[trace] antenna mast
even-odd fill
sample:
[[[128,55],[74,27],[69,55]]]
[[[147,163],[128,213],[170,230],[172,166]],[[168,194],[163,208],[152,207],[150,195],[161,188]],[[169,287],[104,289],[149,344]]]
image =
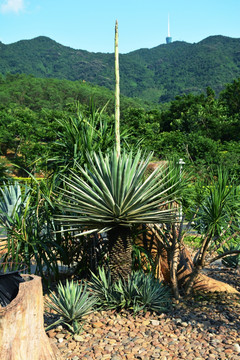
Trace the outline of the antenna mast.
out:
[[[168,44],[172,42],[172,37],[170,35],[170,22],[169,13],[168,15],[168,36],[166,38],[166,43]]]
[[[172,37],[170,35],[170,24],[169,13],[168,15],[168,37]]]

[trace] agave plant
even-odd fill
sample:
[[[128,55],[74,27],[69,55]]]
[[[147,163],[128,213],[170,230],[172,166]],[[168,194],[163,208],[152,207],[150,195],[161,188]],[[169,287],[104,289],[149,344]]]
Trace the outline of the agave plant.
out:
[[[49,297],[50,301],[47,301],[47,305],[57,313],[61,318],[51,325],[51,327],[57,324],[61,323],[65,325],[74,333],[79,333],[82,327],[81,324],[83,317],[91,313],[93,310],[97,300],[87,289],[87,285],[82,283],[78,284],[73,282],[73,280],[69,283],[67,279],[66,285],[59,283],[57,290],[57,295],[51,291]]]
[[[45,272],[58,276],[58,255],[61,249],[56,243],[53,238],[53,224],[49,209],[49,205],[45,199],[39,184],[34,190],[27,187],[23,190],[24,186],[16,182],[14,184],[4,185],[0,190],[0,223],[1,229],[7,235],[5,241],[0,241],[1,250],[5,250],[2,256],[3,262],[9,262],[17,264],[23,263],[27,267],[28,272],[33,271],[43,276]],[[30,265],[35,264],[35,271]]]
[[[2,225],[7,227],[7,228],[11,227],[11,219],[15,217],[16,216],[20,216],[21,210],[22,212],[29,198],[29,190],[26,186],[24,193],[22,192],[20,184],[17,182],[13,183],[15,184],[8,184],[10,185],[4,184],[4,185],[0,190],[0,221]]]
[[[89,285],[91,289],[97,298],[98,299],[97,303],[100,308],[114,309],[118,307],[119,305],[119,300],[116,296],[116,292],[114,291],[113,284],[110,271],[105,271],[105,269],[100,267],[98,269],[98,276],[91,272],[92,276],[91,280],[89,283]]]
[[[115,149],[109,155],[103,156],[101,152],[97,156],[95,152],[93,157],[88,156],[89,168],[84,169],[78,165],[79,173],[72,172],[71,178],[63,177],[64,187],[58,190],[58,202],[62,208],[63,214],[58,218],[67,229],[76,230],[80,228],[80,234],[85,234],[91,232],[108,232],[109,244],[109,264],[113,278],[117,279],[120,275],[127,280],[128,276],[131,272],[132,264],[131,252],[132,248],[132,236],[131,229],[134,224],[171,222],[174,217],[173,210],[168,207],[173,200],[174,184],[166,186],[169,181],[168,170],[166,166],[159,167],[145,179],[146,169],[152,154],[143,159],[139,150],[135,156],[131,153],[123,152],[119,157]]]
[[[240,265],[240,252],[239,254],[231,255],[225,256],[227,257],[222,258],[222,263],[224,266],[237,269]],[[218,250],[218,254],[222,255],[223,254],[229,252],[240,251],[240,246],[239,237],[236,241],[233,240],[224,245]]]
[[[146,274],[142,271],[134,272],[129,276],[127,281],[121,278],[114,282],[113,283],[109,270],[107,273],[103,268],[99,268],[99,275],[97,276],[92,273],[92,279],[89,285],[95,295],[98,299],[98,306],[108,309],[121,309],[123,308],[131,310],[135,313],[141,310],[151,310],[159,313],[165,311],[170,303],[171,295],[170,289],[154,278],[153,274]]]

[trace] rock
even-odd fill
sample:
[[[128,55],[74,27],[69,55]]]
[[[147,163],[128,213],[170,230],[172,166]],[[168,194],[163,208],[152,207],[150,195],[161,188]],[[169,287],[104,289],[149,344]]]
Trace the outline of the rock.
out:
[[[151,319],[150,321],[153,326],[157,326],[161,323],[157,320]]]
[[[48,331],[47,334],[49,337],[50,338],[54,338],[56,335],[56,331],[53,329],[52,329]]]
[[[64,326],[60,325],[56,327],[56,331],[60,331],[59,332],[63,330],[63,327]]]
[[[94,328],[101,328],[105,325],[101,322],[99,321],[95,322],[93,322],[92,325]]]
[[[59,349],[64,348],[66,347],[66,343],[62,341],[62,342],[59,343],[58,347]]]
[[[80,342],[84,341],[84,338],[82,336],[75,334],[77,335],[73,335],[75,336],[73,337],[76,342]]]
[[[238,344],[234,344],[234,350],[239,353],[240,353],[240,345]]]
[[[106,354],[102,355],[102,360],[106,360],[111,359],[111,354]]]

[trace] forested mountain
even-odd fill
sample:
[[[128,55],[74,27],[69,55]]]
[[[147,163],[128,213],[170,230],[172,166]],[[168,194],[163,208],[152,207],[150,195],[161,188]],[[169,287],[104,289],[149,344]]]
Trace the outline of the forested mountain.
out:
[[[235,39],[222,36],[213,36],[195,44],[176,41],[168,45],[164,44],[151,49],[140,49],[127,54],[120,55],[121,92],[126,96],[142,98],[149,101],[162,102],[171,100],[177,95],[191,93],[200,94],[209,86],[214,89],[217,94],[222,90],[225,84],[230,82],[240,76],[240,39]],[[41,36],[31,40],[24,40],[8,45],[0,44],[0,73],[5,74],[10,73],[14,74],[19,73],[31,74],[37,77],[87,81],[93,84],[104,86],[112,90],[114,89],[114,54],[93,53],[82,50],[77,50],[61,45],[46,37]]]

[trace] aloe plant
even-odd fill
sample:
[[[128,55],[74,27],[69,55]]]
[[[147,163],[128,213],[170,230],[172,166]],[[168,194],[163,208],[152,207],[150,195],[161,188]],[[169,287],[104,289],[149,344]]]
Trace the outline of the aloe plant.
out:
[[[115,279],[120,275],[126,279],[131,272],[132,264],[131,254],[132,250],[132,224],[171,222],[174,217],[173,210],[167,207],[172,200],[172,194],[174,190],[174,183],[167,187],[167,183],[171,181],[166,179],[168,169],[164,166],[157,169],[145,179],[145,171],[152,155],[150,154],[143,160],[139,150],[134,157],[131,151],[128,155],[125,151],[118,157],[115,149],[109,155],[103,156],[101,152],[88,158],[90,166],[85,169],[78,165],[78,173],[71,171],[71,178],[63,177],[64,187],[59,189],[57,200],[62,209],[63,215],[56,218],[68,229],[74,230],[79,229],[79,234],[84,234],[92,232],[108,232],[109,244],[109,264],[112,274]],[[171,194],[168,193],[171,188]]]

